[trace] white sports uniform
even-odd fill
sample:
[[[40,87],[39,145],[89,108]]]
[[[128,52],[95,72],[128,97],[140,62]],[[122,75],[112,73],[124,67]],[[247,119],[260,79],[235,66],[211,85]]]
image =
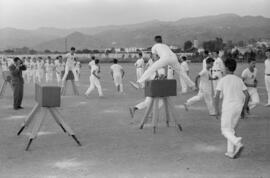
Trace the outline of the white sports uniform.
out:
[[[60,61],[56,62],[55,60],[55,67],[56,77],[58,84],[61,82],[61,73],[64,69],[63,65],[60,63],[58,62]]]
[[[41,61],[37,61],[37,70],[36,77],[39,83],[40,81],[41,83],[41,81],[43,77],[43,62]]]
[[[183,73],[188,76],[187,73],[189,71],[189,67],[187,62],[185,61],[184,60],[181,64],[181,68]],[[187,84],[183,77],[180,77],[180,81],[182,89],[182,93],[186,93],[188,88]]]
[[[203,69],[199,74],[200,78],[199,91],[197,95],[187,100],[187,106],[190,106],[195,103],[203,99],[203,97],[206,104],[210,115],[214,115],[216,114],[214,106],[214,101],[213,101],[211,85],[211,80],[209,79],[210,75],[210,71],[205,69]]]
[[[266,59],[265,62],[265,84],[268,96],[268,100],[267,104],[270,105],[270,59]]]
[[[35,64],[31,59],[30,64],[30,71],[29,69],[30,75],[30,83],[32,80],[33,84],[35,82],[36,72],[35,68]]]
[[[37,79],[38,73],[38,67],[37,62],[33,62],[32,65],[33,65],[33,69],[32,73],[33,71],[32,76],[33,82],[35,83]]]
[[[120,86],[120,92],[123,92],[123,88],[122,73],[123,69],[121,65],[117,64],[112,64],[114,65],[111,65],[110,69],[112,70],[113,74],[114,83],[116,87],[119,86]]]
[[[207,68],[206,61],[209,57],[209,56],[205,58],[204,58],[202,62],[202,68],[203,70]]]
[[[255,81],[257,74],[257,70],[255,67],[253,72],[251,72],[249,68],[247,68],[242,72],[242,76],[241,74],[243,81],[244,79],[244,83],[252,85],[256,82]],[[249,91],[250,99],[249,104],[248,104],[250,109],[254,108],[257,104],[259,104],[260,101],[257,89],[256,87],[247,87],[248,93]]]
[[[66,61],[65,72],[62,79],[63,83],[65,81],[68,75],[69,71],[73,71],[72,72],[74,76],[75,81],[78,81],[78,76],[76,72],[75,64],[75,60],[76,56],[75,54],[71,55],[73,54],[69,53],[66,56],[67,60]]]
[[[88,96],[95,88],[95,86],[98,90],[99,96],[103,96],[103,94],[99,79],[95,77],[97,76],[93,75],[93,73],[97,73],[95,74],[99,73],[99,66],[95,65],[91,65],[91,73],[89,78],[90,80],[90,85],[85,94],[86,95]]]
[[[53,72],[54,64],[52,63],[45,63],[44,66],[45,66],[45,70],[46,74],[45,75],[47,84],[49,82],[51,82],[53,81]]]
[[[80,72],[81,64],[78,60],[75,64],[75,68],[78,78],[80,77]]]
[[[29,61],[25,61],[27,62],[25,64],[27,68],[26,72],[28,73],[26,73],[27,77],[27,82],[30,83],[31,81],[31,66]]]
[[[241,137],[236,137],[235,133],[235,129],[238,123],[243,107],[245,99],[245,96],[243,92],[245,90],[247,90],[247,88],[242,80],[238,77],[236,75],[228,74],[220,80],[218,84],[216,89],[222,93],[223,95],[223,99],[221,117],[221,131],[224,136],[227,140],[227,152],[231,152],[230,153],[234,152],[234,146],[238,146],[236,145],[241,141]]]
[[[219,81],[223,76],[225,73],[225,66],[223,60],[219,57],[217,57],[214,62],[212,69],[212,78],[218,77],[218,79],[217,80],[213,80],[213,88],[216,89],[216,87]]]
[[[177,57],[166,44],[160,43],[156,43],[152,48],[152,54],[155,54],[159,56],[159,60],[156,61],[148,68],[137,82],[139,83],[143,83],[148,79],[159,69],[167,66],[168,65],[172,67],[178,74],[179,72],[179,78],[181,77],[185,78],[184,79],[187,83],[189,87],[193,87],[195,86],[194,82],[190,80],[190,78],[181,71],[181,67],[179,62],[178,61]]]
[[[137,60],[134,65],[136,66],[136,72],[137,80],[141,79],[139,78],[143,75],[144,69],[144,60],[145,59],[141,58]],[[144,85],[143,83],[142,88]]]

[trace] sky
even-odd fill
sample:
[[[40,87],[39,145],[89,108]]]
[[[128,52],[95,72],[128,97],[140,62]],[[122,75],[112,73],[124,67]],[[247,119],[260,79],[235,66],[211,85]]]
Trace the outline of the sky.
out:
[[[109,25],[114,25],[131,24],[149,21],[151,20],[172,21],[187,17],[195,17],[209,15],[215,15],[225,13],[234,13],[242,16],[249,15],[256,16],[258,15],[270,18],[270,0],[0,0],[0,28],[9,27],[25,29],[33,29],[41,27],[73,28],[82,27],[91,27]]]

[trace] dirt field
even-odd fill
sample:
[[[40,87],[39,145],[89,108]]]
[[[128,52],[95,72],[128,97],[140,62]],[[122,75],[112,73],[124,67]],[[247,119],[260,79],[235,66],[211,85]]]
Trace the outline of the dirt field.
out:
[[[31,127],[24,131],[21,136],[15,136],[21,124],[34,105],[34,85],[26,84],[23,104],[24,110],[16,111],[12,110],[12,93],[7,91],[4,98],[0,99],[0,177],[51,178],[109,177],[130,178],[156,178],[160,177],[169,178],[173,177],[178,178],[228,178],[232,177],[239,178],[270,178],[270,110],[262,105],[252,110],[247,120],[241,120],[238,134],[243,137],[245,148],[241,158],[234,160],[227,159],[224,155],[226,148],[226,142],[220,132],[220,121],[208,116],[205,104],[201,102],[195,105],[187,113],[182,106],[185,100],[195,94],[191,92],[185,95],[179,95],[173,99],[175,103],[184,132],[178,133],[174,127],[167,128],[164,123],[164,118],[160,120],[157,133],[153,134],[150,125],[142,130],[138,129],[138,125],[145,111],[139,111],[133,120],[130,116],[127,108],[143,100],[143,91],[136,91],[128,84],[128,80],[135,80],[135,68],[130,64],[123,65],[127,73],[124,86],[125,94],[116,94],[110,74],[109,64],[101,64],[102,76],[101,83],[106,97],[99,99],[96,91],[87,99],[82,96],[76,97],[71,95],[71,88],[69,88],[69,95],[62,98],[62,106],[60,110],[65,117],[65,121],[71,126],[82,143],[83,147],[78,147],[72,139],[63,133],[49,115],[42,127],[39,137],[33,143],[29,151],[24,151]],[[258,79],[261,104],[266,103],[267,96],[264,88],[263,65],[258,63],[259,75]],[[89,84],[89,72],[85,64],[82,69],[80,92],[84,93]],[[201,64],[191,64],[190,68],[193,81],[201,66]],[[237,74],[241,72],[246,65],[239,65]]]

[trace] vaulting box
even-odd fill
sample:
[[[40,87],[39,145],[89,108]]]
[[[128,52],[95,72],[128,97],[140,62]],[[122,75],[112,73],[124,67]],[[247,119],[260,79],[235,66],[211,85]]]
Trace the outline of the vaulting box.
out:
[[[69,71],[67,76],[66,80],[74,80],[74,76],[72,71]],[[62,71],[61,74],[62,79],[63,78],[65,71]]]
[[[11,81],[11,75],[10,71],[4,71],[2,72],[3,78],[5,81]]]
[[[35,86],[35,100],[39,103],[41,107],[60,107],[61,99],[61,88],[58,86],[48,86],[36,83]]]
[[[177,84],[176,80],[150,80],[145,82],[145,96],[154,97],[162,97],[173,96],[177,96]]]

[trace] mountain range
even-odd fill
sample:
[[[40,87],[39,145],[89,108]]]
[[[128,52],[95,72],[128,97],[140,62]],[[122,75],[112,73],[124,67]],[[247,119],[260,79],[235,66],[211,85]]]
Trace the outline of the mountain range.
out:
[[[91,27],[63,29],[50,27],[44,27],[32,30],[27,30],[11,28],[6,28],[0,29],[0,49],[14,48],[26,46],[38,50],[45,50],[45,49],[61,51],[65,51],[65,42],[67,43],[67,47],[74,46],[78,49],[95,49],[111,47],[150,47],[153,43],[153,37],[158,34],[162,35],[166,43],[172,45],[183,46],[184,41],[197,39],[200,42],[213,39],[220,36],[225,41],[230,40],[234,41],[263,38],[270,38],[270,18],[259,16],[241,16],[234,14],[221,14],[219,15],[185,18],[175,21],[163,21],[155,20],[136,24],[103,26],[97,27]]]

